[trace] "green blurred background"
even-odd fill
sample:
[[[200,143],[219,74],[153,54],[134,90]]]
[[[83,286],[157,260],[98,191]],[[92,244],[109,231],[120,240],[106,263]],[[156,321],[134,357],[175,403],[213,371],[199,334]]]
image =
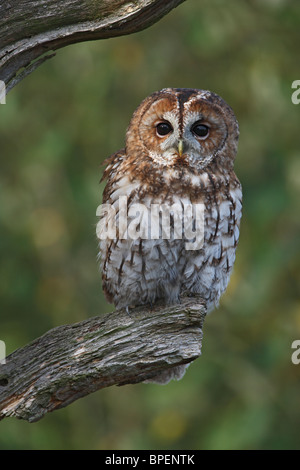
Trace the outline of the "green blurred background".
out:
[[[110,388],[97,392],[47,416],[35,424],[9,419],[0,422],[0,449],[11,449],[292,449],[300,448],[300,367],[291,362],[291,343],[300,336],[299,267],[300,107],[291,103],[292,82],[300,78],[300,3],[296,0],[231,0],[188,0],[149,29],[130,36],[69,46],[62,50],[9,93],[6,105],[0,105],[1,172],[0,177],[0,287],[1,311],[0,338],[6,342],[8,354],[55,326],[79,321],[113,309],[104,299],[97,262],[96,209],[101,200],[101,161],[124,145],[125,132],[133,111],[144,97],[163,87],[188,87],[209,89],[219,94],[233,107],[240,124],[240,141],[235,170],[243,185],[244,205],[240,240],[235,267],[228,290],[222,299],[220,307],[206,319],[202,357],[191,365],[182,381],[163,386],[143,384]]]

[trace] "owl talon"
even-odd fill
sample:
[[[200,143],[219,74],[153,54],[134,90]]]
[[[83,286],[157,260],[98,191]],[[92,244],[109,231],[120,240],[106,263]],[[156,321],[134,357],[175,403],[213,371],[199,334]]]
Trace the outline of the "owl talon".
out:
[[[129,307],[130,306],[126,306],[125,308],[126,312],[129,316],[131,318]]]

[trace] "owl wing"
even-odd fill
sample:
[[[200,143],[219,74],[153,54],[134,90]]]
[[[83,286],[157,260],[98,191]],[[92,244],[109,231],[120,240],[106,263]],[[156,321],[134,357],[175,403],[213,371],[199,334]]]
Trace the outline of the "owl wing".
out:
[[[103,202],[106,202],[108,199],[110,194],[111,184],[115,179],[120,165],[123,161],[126,154],[125,149],[122,149],[117,152],[109,157],[105,159],[101,166],[105,166],[105,169],[101,178],[100,183],[106,181],[107,179],[107,183],[104,189],[103,194]]]

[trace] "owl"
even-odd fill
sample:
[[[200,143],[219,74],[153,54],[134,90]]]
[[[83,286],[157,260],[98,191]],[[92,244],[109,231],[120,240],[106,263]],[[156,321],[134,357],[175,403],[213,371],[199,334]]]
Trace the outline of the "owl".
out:
[[[179,302],[182,295],[199,295],[205,300],[208,312],[218,305],[220,297],[227,287],[235,259],[242,208],[242,194],[241,185],[234,171],[234,161],[236,157],[239,133],[238,124],[232,109],[221,97],[207,90],[167,88],[152,94],[141,103],[134,113],[127,131],[125,148],[108,158],[102,180],[106,180],[98,227],[103,290],[108,301],[115,304],[117,309],[143,305],[153,305],[157,302],[172,304]],[[180,366],[157,375],[155,382],[166,383],[172,378],[181,378],[187,366]]]

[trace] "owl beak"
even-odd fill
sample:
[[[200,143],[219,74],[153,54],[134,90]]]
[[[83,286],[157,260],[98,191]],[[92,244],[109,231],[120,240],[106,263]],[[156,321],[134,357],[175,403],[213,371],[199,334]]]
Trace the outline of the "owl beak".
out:
[[[178,152],[180,157],[182,157],[184,148],[184,144],[182,139],[180,139],[178,143]]]

